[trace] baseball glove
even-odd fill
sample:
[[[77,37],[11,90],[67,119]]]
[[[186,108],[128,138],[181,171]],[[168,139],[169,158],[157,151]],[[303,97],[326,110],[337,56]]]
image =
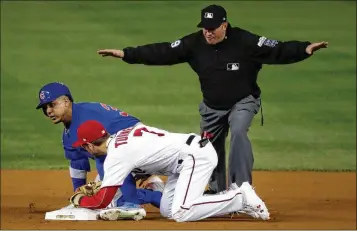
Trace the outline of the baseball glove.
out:
[[[75,193],[73,194],[69,200],[72,205],[74,205],[74,207],[78,207],[79,206],[79,202],[83,196],[92,196],[97,193],[100,189],[101,185],[101,181],[96,182],[92,181],[76,189]]]
[[[69,200],[71,204],[75,207],[78,207],[80,204],[79,203],[82,197],[87,196],[83,193],[81,192],[77,192],[73,194]]]
[[[88,183],[87,184],[80,187],[74,192],[77,193],[81,193],[87,196],[92,196],[97,193],[100,189],[101,188],[101,184],[102,182],[100,181],[96,182],[92,181]]]

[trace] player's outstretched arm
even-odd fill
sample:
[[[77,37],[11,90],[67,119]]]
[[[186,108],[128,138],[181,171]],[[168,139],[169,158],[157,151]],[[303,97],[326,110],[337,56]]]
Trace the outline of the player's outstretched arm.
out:
[[[127,47],[122,50],[116,49],[106,49],[98,50],[97,53],[102,56],[105,57],[109,56],[113,57],[120,58],[125,62],[131,64],[158,65],[172,65],[187,62],[190,60],[193,41],[195,41],[191,35],[189,35],[173,42],[165,42],[155,43],[133,47]]]
[[[316,51],[323,48],[327,48],[328,43],[324,41],[320,42],[312,43],[308,41],[298,41],[294,40],[288,41],[282,41],[269,39],[263,36],[260,36],[244,30],[241,30],[241,34],[243,39],[246,54],[254,61],[264,64],[290,64],[299,62],[304,60],[308,58]]]

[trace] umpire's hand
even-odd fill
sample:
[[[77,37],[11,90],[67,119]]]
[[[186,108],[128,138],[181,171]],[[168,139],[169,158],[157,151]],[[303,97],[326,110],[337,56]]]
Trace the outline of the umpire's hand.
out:
[[[311,55],[316,51],[322,48],[327,48],[328,46],[328,42],[322,41],[324,42],[312,43],[308,46],[307,46],[305,51],[306,51],[307,54]]]
[[[98,54],[102,55],[102,57],[110,56],[118,58],[123,58],[124,56],[124,52],[122,50],[108,49],[105,49],[97,51]]]

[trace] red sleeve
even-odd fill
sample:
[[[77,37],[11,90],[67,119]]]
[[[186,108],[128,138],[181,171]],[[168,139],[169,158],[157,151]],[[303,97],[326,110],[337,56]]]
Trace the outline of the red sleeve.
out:
[[[95,209],[99,209],[106,208],[110,203],[113,199],[116,193],[119,188],[119,186],[107,186],[109,187],[101,188],[95,195],[91,196],[85,196],[80,199],[79,203],[80,207],[84,208]]]

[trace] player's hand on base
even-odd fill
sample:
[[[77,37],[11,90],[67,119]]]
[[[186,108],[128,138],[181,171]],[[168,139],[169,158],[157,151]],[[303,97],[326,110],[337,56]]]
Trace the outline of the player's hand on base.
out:
[[[123,58],[124,56],[124,52],[122,50],[110,49],[102,49],[104,50],[100,50],[96,52],[103,57],[110,56],[118,58]]]
[[[316,51],[322,48],[327,48],[328,46],[328,42],[322,41],[324,42],[312,43],[308,46],[306,48],[305,52],[310,55],[311,55]]]

